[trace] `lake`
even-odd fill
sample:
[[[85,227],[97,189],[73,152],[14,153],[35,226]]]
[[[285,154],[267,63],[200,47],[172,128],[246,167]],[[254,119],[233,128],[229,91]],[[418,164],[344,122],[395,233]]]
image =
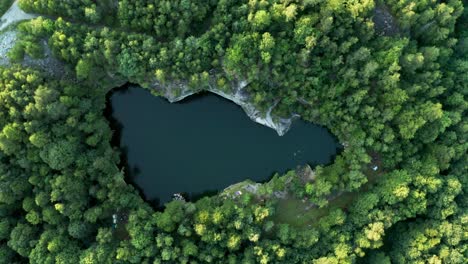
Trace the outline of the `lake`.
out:
[[[296,120],[290,130],[283,136],[279,136],[274,130],[251,121],[241,108],[232,102],[219,96],[209,93],[191,96],[178,103],[169,103],[166,99],[152,95],[148,90],[131,85],[113,90],[108,97],[108,115],[114,134],[114,143],[122,150],[122,164],[126,169],[127,179],[142,192],[145,199],[157,205],[170,201],[174,193],[184,193],[187,198],[192,199],[208,194],[213,194],[231,185],[247,179],[260,182],[270,179],[275,172],[282,173],[307,163],[312,166],[330,163],[340,147],[335,137],[323,127],[300,120]]]

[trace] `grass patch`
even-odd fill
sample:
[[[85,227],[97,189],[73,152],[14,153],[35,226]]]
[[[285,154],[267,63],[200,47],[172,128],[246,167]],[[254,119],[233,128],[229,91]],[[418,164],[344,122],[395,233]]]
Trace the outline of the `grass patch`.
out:
[[[315,207],[311,207],[309,202],[304,202],[296,198],[290,198],[279,200],[276,209],[273,221],[277,223],[285,223],[298,228],[306,228],[312,226],[317,226],[321,217],[328,215],[332,211],[337,208],[345,209],[351,204],[358,194],[356,191],[351,193],[344,193],[330,201],[328,205],[322,208]]]
[[[303,203],[300,199],[292,198],[279,200],[277,205],[276,210],[273,221],[277,223],[285,223],[298,228],[307,227],[313,223],[317,219],[327,214],[328,208],[311,208],[307,210],[307,203]]]
[[[319,208],[315,206],[311,207],[311,203],[306,200],[305,202],[297,198],[291,197],[278,200],[276,207],[276,211],[273,220],[276,223],[285,223],[298,228],[305,228],[319,225],[319,219],[327,215],[332,211],[338,208],[345,210],[350,206],[359,195],[361,193],[369,190],[382,176],[385,173],[382,168],[381,160],[378,154],[372,152],[372,162],[362,170],[369,180],[356,191],[343,193],[329,201],[328,205],[322,208]],[[379,170],[373,170],[372,166],[377,166]]]

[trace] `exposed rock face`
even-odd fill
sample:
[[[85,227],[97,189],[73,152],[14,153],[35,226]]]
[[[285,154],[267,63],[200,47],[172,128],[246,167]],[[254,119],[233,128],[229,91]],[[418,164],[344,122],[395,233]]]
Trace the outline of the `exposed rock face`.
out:
[[[12,48],[17,40],[17,33],[14,31],[7,31],[0,34],[0,65],[5,65],[9,64],[9,60],[7,56],[7,54],[11,48]]]
[[[314,172],[310,166],[310,165],[307,164],[305,165],[296,169],[296,174],[305,182],[314,182],[316,178],[315,172]]]
[[[17,22],[30,19],[37,17],[37,15],[26,13],[19,8],[18,1],[15,1],[7,12],[0,18],[0,31],[5,29],[6,30],[0,34],[0,65],[10,65],[11,62],[7,56],[8,53],[18,40],[17,31],[15,27],[13,27],[6,29],[9,26]],[[42,69],[52,75],[60,77],[64,76],[66,74],[65,69],[65,65],[60,61],[52,56],[52,53],[45,39],[41,44],[44,50],[44,58],[34,59],[26,55],[22,63],[24,65]]]
[[[247,193],[254,195],[258,199],[267,199],[271,198],[280,199],[295,199],[294,194],[290,193],[290,185],[292,181],[293,183],[293,178],[297,178],[304,183],[314,183],[316,179],[316,175],[310,166],[308,164],[297,167],[294,174],[288,176],[284,176],[284,185],[282,189],[276,189],[272,192],[266,191],[265,186],[271,183],[262,184],[254,182],[250,180],[246,180],[229,186],[222,191],[220,195],[226,198],[235,199],[241,196],[242,194]],[[304,199],[303,202],[308,202],[309,204],[306,208],[306,210],[318,206],[306,200],[308,199]],[[329,196],[332,200],[342,193],[335,193]]]
[[[47,43],[47,41],[43,40],[42,44],[44,52],[43,57],[38,59],[35,59],[28,56],[25,56],[23,63],[23,65],[39,68],[45,70],[49,74],[58,78],[62,78],[68,74],[66,66],[63,62],[59,60],[54,57],[50,48]]]
[[[222,191],[221,195],[232,199],[236,198],[240,196],[244,193],[249,193],[254,195],[258,195],[258,191],[261,186],[261,184],[260,183],[256,183],[250,180],[245,180],[247,181],[240,182],[229,186]]]
[[[24,60],[20,63],[23,65],[44,70],[49,74],[61,78],[67,74],[65,66],[62,62],[57,59],[53,57],[52,53],[45,40],[41,43],[44,50],[43,58],[35,59],[25,54]],[[7,31],[1,34],[0,35],[0,65],[5,66],[10,65],[11,63],[7,55],[10,50],[15,44],[17,40],[17,32],[14,30],[10,31]]]
[[[208,91],[230,100],[240,106],[250,118],[253,121],[273,129],[281,136],[285,134],[289,129],[293,121],[299,117],[299,115],[295,114],[288,118],[277,117],[272,115],[272,111],[278,102],[274,104],[264,113],[257,109],[250,100],[250,97],[245,89],[248,86],[249,82],[245,80],[235,81],[231,83],[230,90],[226,91],[217,87],[216,82],[213,77],[210,81],[207,89],[193,90],[186,82],[176,81],[166,84],[154,83],[151,88],[155,89],[172,103],[180,101],[194,94],[204,91]]]
[[[395,19],[386,5],[383,4],[378,6],[374,9],[373,23],[374,21],[375,27],[375,28],[380,35],[387,36],[393,36],[399,33],[400,31],[396,19]]]
[[[158,82],[153,83],[150,88],[155,89],[164,97],[170,102],[172,103],[180,101],[190,96],[199,92],[201,91],[199,91],[191,89],[187,83],[183,81],[174,81],[162,84]]]

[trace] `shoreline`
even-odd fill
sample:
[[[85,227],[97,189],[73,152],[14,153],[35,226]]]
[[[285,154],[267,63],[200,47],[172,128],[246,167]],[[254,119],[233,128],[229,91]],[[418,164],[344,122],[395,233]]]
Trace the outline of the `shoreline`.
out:
[[[211,76],[207,89],[203,89],[195,90],[190,88],[186,82],[178,81],[174,81],[167,84],[154,83],[148,87],[151,90],[156,90],[158,94],[167,99],[171,103],[179,102],[191,96],[204,91],[207,91],[215,94],[233,102],[241,107],[245,113],[252,121],[275,130],[279,136],[285,135],[289,130],[294,120],[300,117],[298,114],[293,114],[287,118],[283,118],[272,115],[272,111],[277,106],[278,101],[271,106],[269,108],[266,113],[262,113],[250,100],[250,98],[245,89],[249,84],[249,82],[245,80],[231,82],[230,89],[228,92],[221,89],[215,85],[216,81]]]

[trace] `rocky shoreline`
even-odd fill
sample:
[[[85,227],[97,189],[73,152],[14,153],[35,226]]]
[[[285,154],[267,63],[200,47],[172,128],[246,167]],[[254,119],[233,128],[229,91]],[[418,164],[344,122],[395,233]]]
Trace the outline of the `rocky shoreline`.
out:
[[[154,83],[148,88],[154,89],[171,103],[178,102],[192,95],[205,91],[211,92],[231,101],[240,106],[251,120],[255,122],[273,129],[281,136],[285,135],[290,128],[294,120],[301,116],[294,114],[287,118],[278,117],[273,115],[272,112],[278,102],[274,103],[267,111],[266,113],[261,112],[251,101],[249,96],[245,89],[249,84],[249,82],[245,80],[237,80],[232,82],[229,91],[225,91],[216,86],[214,78],[211,78],[207,89],[196,90],[189,87],[187,83],[182,81],[174,82],[167,84]]]

